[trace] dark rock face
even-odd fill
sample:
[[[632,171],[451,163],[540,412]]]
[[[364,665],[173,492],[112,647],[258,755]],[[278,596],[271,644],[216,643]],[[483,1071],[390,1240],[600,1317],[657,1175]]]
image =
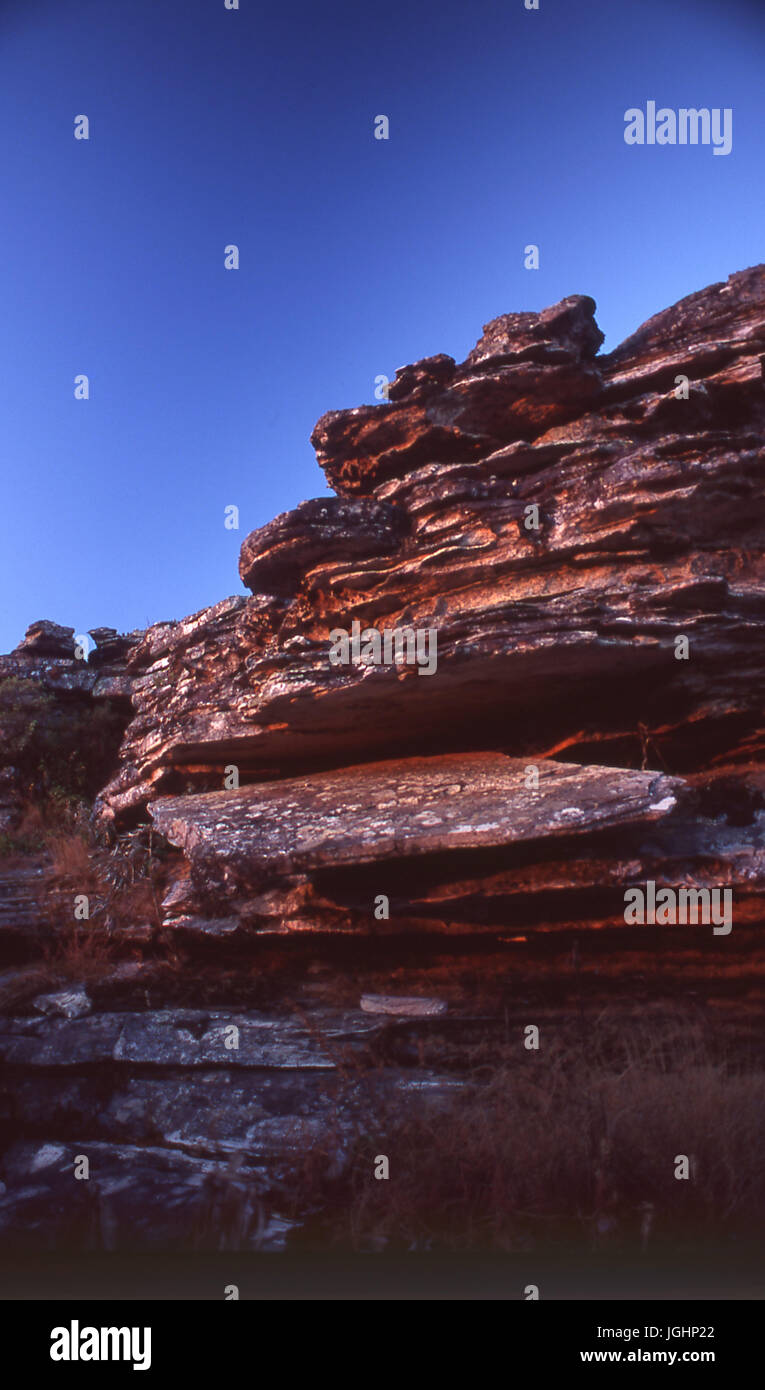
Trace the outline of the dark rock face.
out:
[[[108,667],[123,667],[128,657],[144,636],[142,631],[135,631],[128,634],[120,634],[114,629],[107,626],[89,630],[89,635],[96,644],[88,659],[88,665],[99,668]]]
[[[0,1247],[48,1250],[51,1241],[101,1249],[189,1248],[279,1250],[295,1223],[281,1213],[290,1206],[292,1176],[307,1148],[332,1134],[332,1144],[323,1161],[329,1176],[339,1176],[347,1163],[354,1122],[368,1098],[359,1082],[345,1079],[350,1060],[363,1059],[384,1035],[388,1021],[359,1010],[318,1008],[310,1016],[237,1009],[165,1009],[48,1019],[18,1017],[0,1023],[0,1057],[9,1086],[0,1090],[0,1124],[9,1094],[32,1134],[50,1133],[54,1139],[18,1138],[3,1154],[2,1169],[7,1187],[0,1190]],[[380,1098],[404,1093],[406,1078],[392,1069],[377,1075]],[[72,1183],[75,1155],[84,1153],[92,1166],[89,1183]],[[449,1088],[450,1081],[421,1068],[416,1083],[433,1091]]]

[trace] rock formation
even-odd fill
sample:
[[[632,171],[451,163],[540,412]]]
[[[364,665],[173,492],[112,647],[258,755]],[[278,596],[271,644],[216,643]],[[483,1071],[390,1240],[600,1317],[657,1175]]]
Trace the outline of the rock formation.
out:
[[[279,1248],[312,1205],[295,1197],[309,1154],[331,1183],[352,1163],[355,1117],[366,1132],[386,1102],[459,1090],[480,1046],[491,1057],[533,1019],[564,1052],[587,1008],[594,1035],[603,1007],[621,997],[627,1021],[650,1003],[704,1005],[728,1019],[737,988],[737,1033],[761,1055],[762,889],[765,873],[763,434],[765,430],[765,265],[740,272],[659,314],[606,356],[591,299],[575,295],[540,313],[506,314],[492,321],[462,365],[442,354],[400,369],[384,403],[325,414],[311,437],[335,497],[307,501],[246,537],[239,572],[250,594],[226,598],[193,616],[125,636],[101,627],[87,663],[76,658],[72,630],[41,621],[0,665],[0,718],[8,825],[50,753],[81,741],[102,853],[150,831],[163,846],[163,926],[89,927],[64,970],[39,969],[33,863],[0,877],[0,943],[27,963],[0,973],[1,1146],[0,1239],[23,1249],[73,1242],[83,1248]],[[675,926],[672,937],[624,923],[625,891],[649,883],[733,891],[733,932]],[[93,1162],[93,1182],[71,1182],[75,1154]],[[100,934],[125,959],[92,965]],[[105,709],[110,730],[96,757],[92,730]],[[599,1159],[587,1200],[597,1204],[607,1179]],[[60,926],[71,934],[71,879]]]
[[[614,920],[615,897],[594,907],[604,888],[670,872],[688,882],[734,883],[745,916],[763,877],[760,841],[730,828],[758,825],[763,799],[763,511],[760,503],[765,415],[765,268],[755,266],[656,315],[615,351],[601,357],[592,299],[574,295],[541,313],[506,314],[489,323],[464,364],[442,355],[399,369],[384,404],[328,413],[311,437],[336,497],[306,502],[246,537],[239,570],[253,596],[229,598],[184,621],[151,627],[127,657],[135,715],[126,732],[118,772],[99,798],[100,823],[125,825],[148,814],[188,860],[167,902],[168,920],[180,925],[232,915],[248,929],[369,928],[376,893],[392,897],[386,931],[538,923],[564,918],[603,921]],[[356,630],[435,632],[438,664],[429,675],[406,661],[331,663],[332,633]]]

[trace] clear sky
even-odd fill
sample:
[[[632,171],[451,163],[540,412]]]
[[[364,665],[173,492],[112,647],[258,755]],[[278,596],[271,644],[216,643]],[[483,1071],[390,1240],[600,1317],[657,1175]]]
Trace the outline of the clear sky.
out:
[[[519,0],[328,0],[323,3],[187,0],[0,0],[0,127],[2,134],[0,400],[2,412],[1,651],[15,646],[32,620],[48,617],[83,631],[102,624],[125,630],[188,614],[241,589],[237,551],[247,532],[326,487],[308,438],[322,412],[374,401],[374,377],[437,351],[464,358],[488,319],[508,310],[539,309],[572,292],[594,295],[608,351],[655,311],[736,270],[765,260],[765,0],[541,0],[538,13]],[[624,111],[651,100],[667,107],[733,108],[733,152],[715,157],[710,146],[626,146]],[[524,269],[523,248],[540,245],[540,270]],[[240,531],[224,528],[224,507],[240,507]],[[374,139],[374,117],[389,117],[390,140]],[[77,115],[89,116],[90,140],[73,138]],[[227,244],[239,246],[240,269],[223,268]],[[74,399],[74,378],[90,379],[90,400]]]

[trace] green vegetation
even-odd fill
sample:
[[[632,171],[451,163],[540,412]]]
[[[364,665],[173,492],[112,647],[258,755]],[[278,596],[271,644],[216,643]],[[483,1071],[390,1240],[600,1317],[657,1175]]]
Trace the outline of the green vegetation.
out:
[[[107,702],[91,703],[75,698],[70,701],[58,699],[31,680],[8,678],[0,681],[0,738],[4,751],[4,761],[16,769],[23,794],[31,800],[52,799],[59,801],[91,799],[108,778],[114,765],[125,722],[124,714]]]

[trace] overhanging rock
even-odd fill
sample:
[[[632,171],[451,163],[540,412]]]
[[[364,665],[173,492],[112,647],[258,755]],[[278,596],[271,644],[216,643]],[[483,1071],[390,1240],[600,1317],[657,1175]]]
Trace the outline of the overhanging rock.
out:
[[[229,791],[157,800],[150,808],[156,826],[171,843],[181,848],[190,863],[195,890],[201,901],[223,903],[282,880],[360,865],[381,867],[388,861],[583,836],[662,819],[674,809],[682,783],[660,774],[550,762],[532,765],[499,754],[476,753],[370,764]]]

